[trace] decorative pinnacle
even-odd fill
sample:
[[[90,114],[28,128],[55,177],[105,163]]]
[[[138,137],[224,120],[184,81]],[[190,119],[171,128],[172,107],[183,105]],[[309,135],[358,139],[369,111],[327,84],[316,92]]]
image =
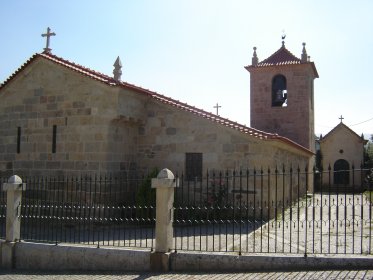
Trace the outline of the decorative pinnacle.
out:
[[[302,44],[303,46],[301,58],[301,63],[306,63],[308,61],[308,57],[307,52],[305,47],[306,43],[304,41]]]
[[[121,81],[121,77],[122,73],[121,68],[122,68],[122,64],[119,56],[118,56],[114,64],[113,63],[114,68],[113,72],[114,76],[114,79],[117,81]]]
[[[255,47],[253,47],[254,52],[253,55],[252,60],[252,64],[253,66],[257,66],[258,63],[258,59],[256,51],[257,48]]]

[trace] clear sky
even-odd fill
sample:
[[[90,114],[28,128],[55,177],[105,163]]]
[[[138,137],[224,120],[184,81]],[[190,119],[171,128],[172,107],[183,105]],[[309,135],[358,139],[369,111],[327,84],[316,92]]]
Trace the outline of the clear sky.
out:
[[[320,78],[315,80],[315,134],[325,134],[339,123],[339,116],[343,115],[345,124],[349,125],[356,133],[373,134],[373,104],[372,100],[373,70],[373,1],[317,0],[310,1],[302,0],[263,1],[241,0],[224,1],[216,0],[104,0],[100,1],[88,0],[1,0],[0,5],[0,84],[35,53],[44,51],[45,39],[40,36],[49,27],[58,35],[51,38],[52,54],[112,76],[113,64],[117,56],[121,57],[123,68],[122,80],[140,86],[211,112],[215,112],[214,105],[218,102],[221,106],[219,115],[250,126],[250,77],[244,66],[251,64],[252,48],[256,45],[259,60],[265,59],[281,47],[281,34],[286,33],[285,45],[294,55],[301,57],[302,42],[306,42],[306,50],[316,65]]]

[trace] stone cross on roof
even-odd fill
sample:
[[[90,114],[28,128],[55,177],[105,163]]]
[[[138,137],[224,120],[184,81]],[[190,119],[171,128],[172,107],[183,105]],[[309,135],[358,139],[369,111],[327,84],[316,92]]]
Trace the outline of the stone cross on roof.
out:
[[[218,114],[219,108],[220,108],[222,107],[218,105],[218,103],[215,104],[217,105],[212,108],[216,108],[216,115],[220,115]]]
[[[339,117],[339,118],[342,124],[343,119],[344,119],[342,115]]]
[[[44,52],[46,53],[50,53],[51,51],[51,49],[49,47],[50,42],[50,38],[51,36],[55,36],[56,34],[54,32],[50,32],[51,30],[48,26],[47,31],[47,33],[40,35],[43,37],[47,37],[46,43],[46,47],[44,48]]]

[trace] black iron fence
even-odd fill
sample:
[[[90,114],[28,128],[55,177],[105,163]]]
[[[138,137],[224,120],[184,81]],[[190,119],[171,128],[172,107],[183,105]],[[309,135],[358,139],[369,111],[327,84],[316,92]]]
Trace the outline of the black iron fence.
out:
[[[154,202],[145,205],[139,197],[142,193],[143,184],[147,181],[145,177],[130,178],[126,176],[118,177],[104,177],[56,178],[22,178],[26,185],[26,189],[23,193],[21,209],[21,240],[54,243],[76,243],[100,246],[116,246],[153,248],[155,212]]]
[[[174,250],[210,251],[225,252],[250,253],[353,254],[372,254],[372,213],[373,185],[365,180],[368,170],[350,170],[351,178],[348,185],[333,185],[329,179],[335,174],[329,170],[322,172],[281,167],[273,170],[266,169],[217,172],[209,170],[204,178],[187,181],[183,175],[179,175],[180,187],[175,190],[174,215]],[[61,243],[61,242],[87,244],[98,246],[114,246],[154,248],[155,202],[155,193],[150,187],[150,178],[155,177],[156,172],[148,176],[132,177],[124,175],[119,177],[45,178],[23,178],[26,186],[21,207],[21,240],[38,242]],[[0,193],[0,238],[5,238],[5,192]]]
[[[211,172],[201,181],[183,182],[181,188],[177,189],[174,218],[174,250],[231,252],[244,253],[262,253],[333,254],[372,254],[372,186],[364,181],[368,170],[354,169],[348,171],[352,179],[348,185],[332,185],[329,177],[335,175],[330,169],[324,172],[282,168],[273,170],[251,170],[221,173]],[[313,181],[313,186],[308,184]]]

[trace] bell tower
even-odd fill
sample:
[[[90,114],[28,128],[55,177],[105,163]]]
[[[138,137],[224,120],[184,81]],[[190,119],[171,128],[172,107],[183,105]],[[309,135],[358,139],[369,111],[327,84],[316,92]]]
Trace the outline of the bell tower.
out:
[[[251,65],[245,67],[250,73],[250,111],[251,127],[267,132],[276,133],[289,139],[307,148],[314,152],[314,79],[319,77],[315,65],[310,59],[306,52],[305,43],[303,43],[301,58],[294,56],[285,46],[284,40],[282,42],[282,47],[266,59],[260,62],[257,55],[257,49],[255,46]]]

